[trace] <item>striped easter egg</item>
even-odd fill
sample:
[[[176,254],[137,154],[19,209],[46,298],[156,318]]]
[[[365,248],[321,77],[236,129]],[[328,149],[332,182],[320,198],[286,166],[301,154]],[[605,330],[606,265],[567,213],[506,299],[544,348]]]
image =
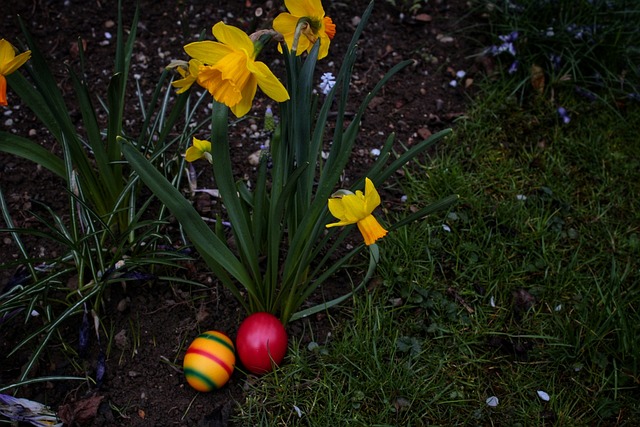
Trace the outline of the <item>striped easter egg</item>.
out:
[[[207,392],[212,390],[221,388],[229,379],[234,371],[235,363],[235,358],[233,342],[223,333],[216,331],[208,331],[198,336],[190,345],[185,355],[183,365],[184,373],[188,383],[195,389],[202,392]]]

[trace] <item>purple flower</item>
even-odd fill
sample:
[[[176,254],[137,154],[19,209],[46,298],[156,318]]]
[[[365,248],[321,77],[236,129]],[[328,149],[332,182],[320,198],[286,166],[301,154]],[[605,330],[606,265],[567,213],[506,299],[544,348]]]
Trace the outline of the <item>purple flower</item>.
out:
[[[518,60],[514,60],[510,66],[508,70],[509,75],[510,74],[514,74],[516,72],[517,72],[519,66],[519,62]]]
[[[516,31],[514,31],[507,35],[498,36],[500,40],[504,42],[505,43],[511,43],[518,39],[518,32]]]
[[[561,65],[562,59],[560,55],[551,53],[549,57],[554,70],[556,71],[559,70]]]
[[[569,115],[567,111],[564,107],[559,107],[557,110],[558,115],[559,115],[562,120],[564,124],[568,124],[570,121],[571,120]]]

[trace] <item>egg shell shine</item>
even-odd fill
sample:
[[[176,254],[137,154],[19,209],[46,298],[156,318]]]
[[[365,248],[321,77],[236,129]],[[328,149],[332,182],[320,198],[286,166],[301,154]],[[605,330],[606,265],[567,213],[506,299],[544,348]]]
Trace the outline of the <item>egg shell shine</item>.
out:
[[[185,355],[183,365],[184,369],[184,373],[188,383],[195,389],[202,392],[206,392],[220,388],[226,384],[234,371],[235,363],[234,343],[223,333],[216,331],[208,331],[198,336],[190,345]]]

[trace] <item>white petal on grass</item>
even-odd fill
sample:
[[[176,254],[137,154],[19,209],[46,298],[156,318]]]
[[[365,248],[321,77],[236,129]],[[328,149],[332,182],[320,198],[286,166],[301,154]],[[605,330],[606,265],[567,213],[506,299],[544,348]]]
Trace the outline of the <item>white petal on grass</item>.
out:
[[[293,405],[293,408],[297,414],[299,418],[301,418],[303,413],[296,405]]]
[[[486,399],[486,404],[491,407],[497,407],[499,403],[499,401],[498,397],[494,396],[492,396]]]
[[[380,155],[381,151],[379,149],[375,148],[372,148],[370,152],[372,156],[377,157]]]
[[[540,398],[544,401],[549,401],[550,399],[550,397],[545,391],[539,390],[538,389],[537,393]]]
[[[466,72],[464,70],[460,70],[456,72],[456,77],[460,79],[464,78],[466,76]]]
[[[449,83],[450,86],[453,87],[457,87],[458,83],[456,80],[451,80]]]
[[[528,199],[527,198],[526,196],[522,194],[518,194],[517,196],[516,194],[516,199],[520,201],[524,201]]]
[[[559,304],[553,309],[557,312],[561,311],[562,309],[562,304]]]
[[[451,228],[446,224],[443,224],[442,227],[445,232],[451,232]]]
[[[402,195],[404,196],[401,196],[400,200],[402,203],[406,203],[408,199],[408,196],[406,195]]]
[[[490,299],[490,306],[494,308],[496,307],[495,301],[495,297],[493,296],[491,296]]]

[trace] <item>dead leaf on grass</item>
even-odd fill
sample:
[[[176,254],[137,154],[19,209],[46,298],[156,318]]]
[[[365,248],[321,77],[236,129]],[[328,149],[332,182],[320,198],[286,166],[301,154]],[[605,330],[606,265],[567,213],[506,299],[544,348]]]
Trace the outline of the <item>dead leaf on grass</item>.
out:
[[[69,426],[74,425],[83,425],[87,424],[95,418],[100,404],[104,398],[104,396],[95,395],[72,403],[60,406],[58,412],[58,416],[64,423],[64,424]]]
[[[543,69],[537,65],[533,64],[530,71],[531,77],[531,83],[534,89],[540,94],[544,93],[545,83],[545,78]]]

